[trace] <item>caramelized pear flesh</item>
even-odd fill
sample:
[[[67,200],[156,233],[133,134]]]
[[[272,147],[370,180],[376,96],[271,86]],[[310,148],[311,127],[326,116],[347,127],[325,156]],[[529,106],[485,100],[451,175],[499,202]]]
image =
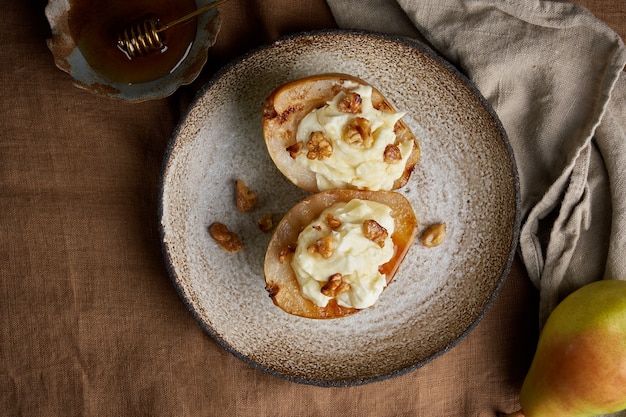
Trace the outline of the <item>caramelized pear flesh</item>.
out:
[[[520,403],[524,417],[589,417],[612,413],[626,409],[626,281],[614,280],[601,280],[587,285],[576,291],[562,301],[550,315],[541,333],[534,358],[521,390]]]
[[[403,195],[389,191],[333,190],[315,194],[298,203],[286,214],[278,225],[271,239],[266,253],[264,267],[266,287],[274,303],[288,313],[306,318],[325,319],[343,317],[361,311],[357,309],[342,307],[333,299],[324,307],[320,307],[303,297],[294,272],[291,266],[291,257],[300,232],[323,212],[327,208],[338,202],[348,202],[354,199],[371,200],[390,206],[395,229],[391,237],[394,244],[394,255],[387,263],[379,266],[379,271],[386,276],[387,285],[391,282],[415,238],[417,231],[417,220],[411,205]]]

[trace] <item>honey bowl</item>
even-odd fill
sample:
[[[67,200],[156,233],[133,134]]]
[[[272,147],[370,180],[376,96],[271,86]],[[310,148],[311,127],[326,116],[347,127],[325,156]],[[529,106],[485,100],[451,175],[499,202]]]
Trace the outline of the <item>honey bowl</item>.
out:
[[[168,0],[110,0],[105,2],[92,0],[49,0],[45,12],[53,34],[47,43],[58,68],[72,76],[74,85],[98,95],[126,101],[137,102],[168,97],[181,86],[194,82],[207,60],[208,50],[215,42],[221,26],[221,19],[217,9],[212,9],[184,23],[171,28],[166,34],[166,46],[159,51],[136,58],[131,58],[120,49],[117,40],[124,28],[142,19],[151,17],[163,22],[171,21],[213,2],[213,0],[182,0],[175,2]]]

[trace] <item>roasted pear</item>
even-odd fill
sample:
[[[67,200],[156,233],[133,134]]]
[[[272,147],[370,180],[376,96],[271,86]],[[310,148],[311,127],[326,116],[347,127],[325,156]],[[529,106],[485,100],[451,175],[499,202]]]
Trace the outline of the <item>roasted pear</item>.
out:
[[[331,299],[325,307],[320,307],[303,296],[292,265],[292,261],[299,236],[302,230],[313,222],[325,209],[341,202],[347,203],[355,199],[368,200],[382,203],[391,208],[394,230],[390,237],[393,244],[393,255],[389,261],[378,266],[378,271],[385,276],[387,285],[392,280],[416,236],[417,228],[417,220],[411,205],[403,195],[390,191],[338,190],[333,190],[315,194],[295,205],[283,218],[278,225],[271,239],[266,253],[264,267],[266,288],[274,303],[288,313],[308,318],[325,319],[342,317],[355,313],[361,309],[345,307],[338,304],[335,298]],[[331,286],[333,283],[330,276],[327,285]]]
[[[580,288],[567,297],[553,310],[541,332],[535,355],[522,387],[520,395],[521,410],[508,416],[543,417],[590,417],[613,413],[626,409],[626,281],[614,280],[600,280]]]
[[[373,190],[377,188],[357,184],[345,184],[320,188],[314,171],[298,162],[296,155],[304,151],[309,159],[327,159],[332,171],[338,169],[339,163],[331,159],[333,150],[324,136],[326,132],[311,132],[317,134],[306,138],[304,142],[297,140],[296,136],[301,123],[308,114],[323,107],[342,92],[346,94],[339,107],[340,111],[354,115],[351,126],[346,126],[341,134],[347,142],[365,149],[372,146],[372,140],[369,136],[369,122],[357,116],[360,108],[360,97],[352,92],[356,86],[370,86],[367,82],[347,74],[322,74],[289,82],[276,88],[266,99],[263,106],[262,122],[265,141],[269,154],[280,171],[297,186],[310,192],[316,192],[339,188],[366,189]],[[384,176],[389,186],[380,186],[380,190],[395,190],[406,184],[414,167],[420,158],[420,149],[416,137],[403,120],[399,118],[393,127],[395,143],[389,145],[379,152],[381,158],[390,161],[402,157],[399,169],[393,170],[395,177],[387,178],[391,173],[382,172],[374,174]],[[374,109],[387,114],[397,114],[391,103],[379,91],[372,87],[371,102]],[[409,150],[401,156],[396,144],[401,144]],[[363,168],[363,172],[373,172],[369,167]],[[408,141],[413,145],[407,147]]]

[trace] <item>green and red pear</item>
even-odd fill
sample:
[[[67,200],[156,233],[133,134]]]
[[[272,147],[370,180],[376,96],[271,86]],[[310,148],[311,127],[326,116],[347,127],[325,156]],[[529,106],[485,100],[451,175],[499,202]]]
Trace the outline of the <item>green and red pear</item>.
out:
[[[568,296],[553,310],[542,329],[533,361],[521,388],[520,397],[521,410],[507,416],[530,417],[590,417],[613,413],[626,409],[626,281],[616,280],[600,280],[584,286]]]

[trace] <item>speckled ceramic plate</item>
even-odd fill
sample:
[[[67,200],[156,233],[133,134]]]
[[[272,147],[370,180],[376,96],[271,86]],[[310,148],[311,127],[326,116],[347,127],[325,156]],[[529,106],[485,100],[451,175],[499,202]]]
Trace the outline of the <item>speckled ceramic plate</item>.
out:
[[[74,85],[98,95],[110,98],[133,102],[138,102],[166,97],[172,94],[182,85],[189,84],[196,79],[207,60],[208,50],[215,42],[221,26],[221,19],[217,9],[210,10],[198,16],[195,38],[180,63],[169,72],[157,79],[144,82],[129,83],[107,77],[93,68],[88,61],[84,52],[78,45],[78,40],[74,38],[70,22],[71,10],[81,0],[49,0],[45,12],[51,28],[52,35],[48,42],[48,46],[54,57],[56,66],[73,77]],[[196,7],[201,7],[213,2],[213,0],[195,0]]]
[[[164,250],[169,270],[179,293],[204,329],[229,351],[255,367],[297,382],[328,386],[357,385],[408,372],[449,349],[471,330],[488,308],[510,268],[516,246],[519,224],[519,196],[516,168],[504,130],[487,103],[462,75],[419,43],[361,32],[332,31],[300,34],[255,51],[226,67],[198,96],[170,143],[165,161],[162,183],[161,227]],[[282,176],[267,154],[261,128],[261,107],[264,99],[276,86],[290,80],[323,72],[344,72],[360,77],[379,89],[399,110],[407,111],[404,119],[419,139],[423,155],[408,184],[399,191],[409,199],[420,222],[420,231],[433,222],[446,221],[448,233],[443,245],[430,250],[415,242],[390,287],[382,294],[376,306],[348,317],[334,320],[312,320],[289,315],[273,304],[265,289],[263,262],[270,235],[260,232],[255,223],[265,212],[281,215],[307,195]],[[220,250],[206,230],[214,221],[223,222],[243,238],[245,250],[234,254]],[[254,212],[241,214],[234,207],[234,180],[243,179],[261,198]]]

